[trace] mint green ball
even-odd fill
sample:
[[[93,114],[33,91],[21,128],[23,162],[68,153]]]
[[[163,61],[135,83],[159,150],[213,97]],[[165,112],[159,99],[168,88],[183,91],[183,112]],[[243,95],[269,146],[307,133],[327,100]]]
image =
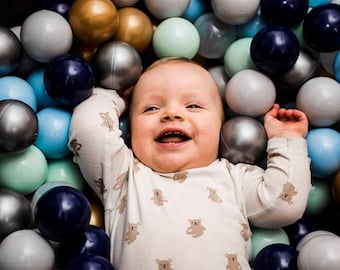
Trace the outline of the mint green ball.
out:
[[[331,201],[332,197],[330,183],[327,179],[319,179],[313,178],[312,183],[312,188],[309,194],[307,205],[305,213],[309,215],[313,215],[321,213],[328,206]]]
[[[25,195],[29,194],[33,192],[41,186],[45,181],[47,176],[48,170],[47,160],[42,152],[38,148],[33,145],[20,152],[15,152],[0,154],[0,187],[4,187],[15,191]]]
[[[250,48],[252,40],[252,38],[248,37],[244,37],[246,38],[241,38],[233,42],[227,49],[224,55],[224,66],[226,71],[229,76],[232,76],[238,72],[245,69],[257,69],[251,57],[250,52]]]
[[[287,233],[281,228],[268,229],[260,228],[256,228],[253,228],[251,242],[252,240],[252,260],[254,260],[259,251],[265,247],[272,244],[280,243],[289,245],[290,244],[289,239]]]
[[[48,161],[48,173],[47,177],[46,182],[54,182],[56,181],[61,182],[65,182],[73,186],[81,191],[84,191],[85,187],[85,181],[83,177],[77,164],[73,163],[72,158],[67,157],[69,158],[57,159],[52,159]]]
[[[162,21],[157,27],[154,32],[152,42],[153,48],[155,53],[159,58],[170,57],[185,57],[191,59],[196,55],[199,49],[200,41],[200,37],[198,31],[194,25],[188,20],[180,17],[172,17]]]

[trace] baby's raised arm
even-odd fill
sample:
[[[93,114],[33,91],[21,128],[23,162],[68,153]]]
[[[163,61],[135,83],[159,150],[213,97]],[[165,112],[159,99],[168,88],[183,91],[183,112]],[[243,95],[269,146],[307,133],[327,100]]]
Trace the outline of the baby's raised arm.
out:
[[[279,104],[274,104],[271,110],[266,113],[264,119],[264,126],[267,133],[268,139],[273,138],[279,138],[300,137],[304,138],[307,134],[308,130],[308,120],[304,112],[296,109],[290,109],[280,108]]]

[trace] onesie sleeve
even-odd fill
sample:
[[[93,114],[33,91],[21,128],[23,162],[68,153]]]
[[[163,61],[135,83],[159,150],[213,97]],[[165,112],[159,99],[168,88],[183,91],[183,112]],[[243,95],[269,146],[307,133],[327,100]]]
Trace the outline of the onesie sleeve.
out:
[[[239,166],[240,171],[243,175],[242,192],[248,217],[251,224],[260,227],[269,228],[282,227],[295,222],[303,215],[306,207],[311,186],[310,160],[307,153],[307,144],[305,139],[301,138],[273,138],[268,141],[267,150],[268,157],[267,162],[267,168],[264,170],[261,168],[244,164]]]
[[[119,118],[125,108],[125,103],[121,97],[113,90],[98,88],[94,88],[91,96],[76,107],[73,112],[70,128],[69,141],[69,147],[73,154],[73,161],[79,165],[82,174],[89,185],[102,201],[106,199],[107,191],[116,188],[121,188],[122,184],[118,186],[116,180],[128,170],[131,158],[132,152],[125,144],[119,128]],[[127,179],[121,177],[121,181]]]

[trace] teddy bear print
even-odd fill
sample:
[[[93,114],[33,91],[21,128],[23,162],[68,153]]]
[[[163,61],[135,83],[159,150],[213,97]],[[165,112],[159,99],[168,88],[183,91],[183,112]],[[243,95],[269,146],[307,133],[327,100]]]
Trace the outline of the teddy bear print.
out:
[[[120,202],[117,208],[119,213],[122,214],[127,205],[127,195],[124,195],[120,201]]]
[[[161,260],[157,259],[156,262],[158,265],[158,270],[174,270],[171,267],[172,260],[171,259],[165,260]]]
[[[79,152],[82,146],[77,140],[78,139],[72,139],[69,144],[70,146],[73,150],[74,155],[79,157]]]
[[[234,254],[225,254],[225,258],[226,256],[228,260],[227,266],[226,264],[226,269],[229,270],[240,270],[241,268],[240,264],[239,263],[237,258],[237,254],[233,253]]]
[[[289,204],[293,204],[293,200],[292,202],[293,196],[294,196],[298,193],[295,189],[295,187],[292,183],[288,182],[285,185],[284,183],[283,189],[280,195],[279,196],[280,199],[288,203]]]
[[[102,178],[98,178],[100,179],[94,180],[94,181],[100,193],[100,194],[104,194],[107,190],[105,187],[105,185]]]
[[[187,177],[188,173],[187,171],[183,171],[181,172],[175,173],[173,177],[173,180],[178,182],[181,183],[185,181]]]
[[[250,235],[249,228],[248,224],[244,223],[241,223],[241,228],[242,226],[241,233],[242,238],[243,236],[244,241],[248,241],[250,239]]]
[[[163,206],[165,202],[168,202],[163,194],[163,192],[159,189],[154,189],[153,192],[153,196],[151,198],[155,204],[159,206]]]
[[[121,190],[123,185],[123,184],[127,178],[128,172],[124,172],[126,173],[122,173],[118,178],[114,186],[113,185],[113,190]]]
[[[112,131],[113,129],[114,123],[108,112],[103,113],[102,111],[100,114],[99,112],[99,114],[103,121],[101,125],[102,126],[103,126],[109,129],[109,131]]]
[[[138,228],[138,223],[128,223],[128,230],[125,237],[125,241],[128,243],[126,244],[130,244],[136,240],[138,235],[139,235]]]
[[[134,173],[137,173],[140,169],[138,165],[139,165],[139,161],[136,159],[134,159],[133,162],[133,169]]]
[[[186,233],[190,235],[194,238],[196,238],[202,236],[204,232],[205,229],[206,231],[206,228],[202,225],[200,217],[199,219],[189,219],[190,224],[191,225],[187,228]]]
[[[219,204],[223,202],[223,201],[219,195],[217,193],[217,189],[211,188],[212,187],[207,187],[208,191],[209,191],[209,195],[208,198],[212,200],[212,201],[217,203]]]

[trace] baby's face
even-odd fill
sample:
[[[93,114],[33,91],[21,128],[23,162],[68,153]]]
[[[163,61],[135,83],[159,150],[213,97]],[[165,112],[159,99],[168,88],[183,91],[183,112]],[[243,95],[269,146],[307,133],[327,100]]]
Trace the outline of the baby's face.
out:
[[[142,75],[133,92],[130,115],[131,119],[131,138],[132,148],[137,158],[147,166],[158,172],[174,172],[208,165],[217,158],[220,132],[223,116],[223,111],[219,91],[213,79],[207,70],[193,63],[171,62],[154,67]]]

